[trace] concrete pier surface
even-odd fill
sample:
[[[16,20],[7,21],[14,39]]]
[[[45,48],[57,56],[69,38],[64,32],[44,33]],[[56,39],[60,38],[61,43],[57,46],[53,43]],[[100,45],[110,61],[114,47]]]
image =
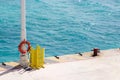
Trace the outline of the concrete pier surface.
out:
[[[99,56],[93,57],[91,57],[92,53],[93,52],[87,52],[82,55],[82,56],[78,54],[73,54],[69,55],[59,56],[59,59],[58,59],[54,57],[49,57],[45,59],[45,68],[42,68],[38,70],[25,71],[24,69],[19,67],[17,62],[12,62],[6,63],[6,66],[0,65],[0,80],[120,80],[120,49],[112,49],[108,50],[102,50],[99,54]],[[15,67],[16,66],[18,67]]]

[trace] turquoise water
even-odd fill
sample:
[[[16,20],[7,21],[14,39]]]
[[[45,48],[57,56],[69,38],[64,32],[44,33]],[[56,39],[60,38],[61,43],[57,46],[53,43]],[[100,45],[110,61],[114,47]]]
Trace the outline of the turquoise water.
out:
[[[120,47],[120,0],[26,0],[27,4],[26,3],[27,11],[27,38],[31,43],[34,47],[38,44],[45,48],[46,48],[46,56],[50,56],[59,55],[69,54],[79,52],[83,52],[90,51],[92,48],[97,47],[101,49],[107,49],[116,48]],[[5,61],[14,61],[19,60],[19,53],[17,48],[19,43],[20,43],[20,0],[0,0],[0,62]]]

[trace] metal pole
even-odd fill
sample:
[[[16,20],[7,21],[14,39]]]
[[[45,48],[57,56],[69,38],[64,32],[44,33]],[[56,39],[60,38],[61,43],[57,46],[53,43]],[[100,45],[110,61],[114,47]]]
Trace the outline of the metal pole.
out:
[[[25,6],[25,0],[21,0],[21,38],[22,42],[25,38],[26,41],[26,6],[25,8],[26,4]]]
[[[21,41],[26,40],[27,40],[26,37],[26,7],[25,2],[26,4],[25,0],[21,0]],[[27,53],[26,54],[22,54],[21,52],[20,57],[20,65],[24,67],[27,67],[28,66],[28,62]],[[23,49],[26,49],[25,45],[23,45]]]

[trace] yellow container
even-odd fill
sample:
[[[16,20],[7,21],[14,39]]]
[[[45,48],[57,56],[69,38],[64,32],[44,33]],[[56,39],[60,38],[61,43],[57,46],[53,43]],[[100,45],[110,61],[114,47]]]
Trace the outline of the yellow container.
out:
[[[30,67],[34,68],[35,66],[34,62],[35,64],[35,54],[34,54],[35,52],[34,48],[31,47],[30,52]]]
[[[45,50],[46,49],[42,48],[40,54],[40,67],[43,67],[44,69],[44,56]]]
[[[31,47],[30,54],[30,67],[36,69],[43,68],[44,66],[44,57],[45,49],[44,48],[40,48],[40,46],[37,46],[35,50],[32,48]]]

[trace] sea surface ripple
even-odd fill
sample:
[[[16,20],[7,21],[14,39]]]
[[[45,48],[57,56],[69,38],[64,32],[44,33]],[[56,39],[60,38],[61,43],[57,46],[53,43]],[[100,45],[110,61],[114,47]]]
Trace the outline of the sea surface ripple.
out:
[[[97,47],[101,49],[107,49],[116,48],[120,47],[120,0],[26,0],[26,14],[27,23],[26,21],[27,33],[27,40],[30,41],[32,46],[34,47],[38,44],[45,48],[46,49],[45,53],[46,57],[51,56],[58,55],[62,55],[80,52],[83,52],[90,51],[92,48]],[[0,62],[7,61],[18,61],[19,59],[18,45],[20,42],[20,32],[21,34],[20,21],[20,0],[0,0]]]

